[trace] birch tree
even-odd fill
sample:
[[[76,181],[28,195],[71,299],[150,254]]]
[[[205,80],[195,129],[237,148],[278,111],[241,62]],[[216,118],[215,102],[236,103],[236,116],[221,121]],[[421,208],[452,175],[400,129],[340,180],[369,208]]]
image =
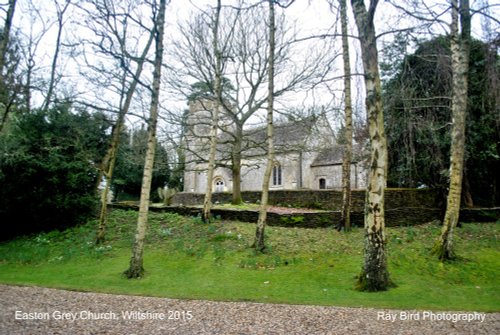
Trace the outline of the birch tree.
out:
[[[160,0],[159,8],[156,14],[154,27],[155,49],[155,54],[151,100],[150,113],[148,125],[148,138],[142,185],[141,191],[139,211],[136,234],[129,269],[125,271],[126,278],[141,278],[144,272],[143,263],[144,240],[146,234],[148,218],[150,191],[152,178],[155,153],[156,137],[156,130],[157,126],[160,88],[161,73],[163,57],[163,43],[165,19],[166,0]]]
[[[55,47],[53,56],[52,61],[49,81],[45,99],[41,109],[47,110],[52,99],[53,93],[55,88],[56,80],[56,75],[57,67],[59,56],[61,49],[61,41],[63,29],[65,21],[65,17],[64,16],[68,8],[71,3],[71,0],[65,0],[62,7],[57,0],[55,0],[54,5],[56,9],[57,21],[57,34]]]
[[[348,30],[347,7],[346,0],[340,0],[340,12],[342,39],[344,78],[344,123],[344,145],[342,169],[342,198],[341,219],[338,228],[339,232],[343,227],[346,231],[350,231],[351,227],[350,217],[351,205],[351,169],[353,132],[352,123],[352,110],[351,87],[351,73],[349,47],[348,36]]]
[[[387,166],[387,146],[384,125],[380,78],[378,64],[378,55],[374,22],[374,18],[378,0],[371,0],[367,10],[363,0],[350,0],[358,31],[361,48],[366,94],[365,102],[369,126],[370,148],[370,161],[366,194],[364,223],[365,235],[364,262],[361,273],[358,278],[357,289],[364,291],[380,291],[387,290],[391,285],[387,264],[385,229],[384,195],[386,186]]]
[[[451,175],[450,163],[453,149],[449,148],[453,131],[449,125],[455,124],[453,109],[458,101],[454,88],[456,76],[464,76],[453,67],[452,36],[458,34],[459,50],[470,49],[470,57],[466,76],[468,98],[465,146],[466,152],[462,166],[461,196],[464,206],[472,206],[475,201],[493,206],[497,197],[498,181],[495,162],[498,158],[496,146],[486,139],[490,134],[497,138],[494,129],[498,129],[497,87],[494,82],[498,80],[497,72],[488,59],[493,60],[497,55],[497,51],[483,53],[481,43],[473,38],[463,41],[466,30],[470,30],[470,19],[464,19],[461,14],[462,2],[458,1],[454,4],[449,0],[437,2],[398,1],[388,1],[405,16],[416,20],[416,26],[424,27],[427,37],[429,32],[446,36],[435,36],[428,41],[417,43],[416,60],[407,64],[420,69],[421,76],[413,81],[414,85],[410,86],[406,83],[399,86],[411,91],[411,98],[405,97],[404,102],[411,110],[409,121],[416,120],[414,134],[408,139],[417,158],[409,154],[410,163],[398,177],[398,181],[404,182],[408,180],[434,187],[446,188],[442,195],[449,202]],[[495,10],[496,5],[487,1],[476,1],[465,16],[479,15],[483,35],[487,40],[492,25],[498,30],[500,20],[489,11]],[[422,137],[422,120],[431,122],[428,137],[430,141]],[[451,24],[446,14],[451,11],[453,6],[458,12],[457,24]],[[417,146],[429,147],[428,141],[433,147],[428,154],[420,154]],[[407,66],[400,71],[407,77],[414,72]],[[419,109],[425,112],[424,118],[414,113]],[[459,32],[455,34],[450,29],[455,25]],[[396,158],[399,152],[391,152]],[[442,121],[441,126],[433,120]],[[433,60],[437,60],[437,65],[432,64]],[[426,73],[432,73],[429,79]],[[392,100],[398,100],[397,94]],[[436,246],[435,253],[440,253]],[[422,64],[430,69],[422,68]],[[404,173],[410,174],[408,178]],[[388,95],[394,96],[392,92]]]
[[[270,179],[274,163],[275,151],[274,153],[273,134],[274,89],[274,67],[275,45],[275,15],[274,0],[268,0],[269,8],[269,38],[268,42],[269,46],[268,85],[267,108],[267,163],[265,172],[263,178],[261,200],[258,219],[256,226],[256,231],[255,240],[253,246],[257,251],[261,252],[265,251],[265,242],[264,240],[268,206],[268,200]]]
[[[82,40],[79,44],[85,46],[82,52],[84,60],[82,75],[86,77],[91,85],[99,95],[89,101],[78,101],[78,103],[96,110],[103,111],[116,115],[113,126],[107,150],[99,166],[99,174],[96,185],[96,191],[104,184],[101,193],[101,207],[96,237],[96,244],[101,243],[105,240],[108,196],[112,184],[118,151],[126,120],[133,107],[133,98],[139,86],[147,85],[142,77],[143,69],[148,60],[147,58],[154,39],[154,30],[142,23],[143,17],[142,9],[137,7],[142,5],[135,0],[122,1],[118,5],[109,0],[89,0],[86,6],[80,7],[84,14],[83,22],[91,37]],[[95,59],[105,59],[107,62],[100,62]],[[88,57],[86,53],[90,53],[93,57]],[[109,94],[115,98],[109,100]]]
[[[217,132],[219,120],[219,110],[222,103],[222,71],[221,67],[222,55],[219,46],[219,40],[218,36],[219,32],[219,23],[221,8],[221,0],[217,0],[215,15],[213,26],[213,38],[212,45],[215,58],[215,79],[214,88],[215,102],[211,112],[212,114],[212,120],[210,136],[210,150],[209,155],[206,188],[202,216],[203,221],[209,222],[211,217],[212,195],[213,179],[215,167],[215,162],[217,146]]]
[[[120,107],[117,119],[114,125],[110,144],[105,156],[101,164],[101,173],[99,183],[104,175],[105,179],[105,184],[101,194],[101,207],[96,242],[98,244],[104,242],[107,222],[107,210],[108,196],[113,176],[121,134],[125,123],[125,118],[130,108],[132,102],[132,98],[134,94],[140,77],[153,39],[154,33],[151,31],[150,37],[138,61],[136,70],[129,87],[126,91],[125,98]]]
[[[453,243],[453,231],[457,224],[459,219],[462,185],[464,161],[465,141],[465,124],[467,107],[468,89],[468,72],[470,48],[471,19],[469,3],[469,0],[451,0],[450,44],[452,63],[452,122],[450,155],[449,186],[446,211],[443,223],[442,232],[433,249],[433,253],[437,255],[440,260],[446,260],[455,258],[455,253]]]

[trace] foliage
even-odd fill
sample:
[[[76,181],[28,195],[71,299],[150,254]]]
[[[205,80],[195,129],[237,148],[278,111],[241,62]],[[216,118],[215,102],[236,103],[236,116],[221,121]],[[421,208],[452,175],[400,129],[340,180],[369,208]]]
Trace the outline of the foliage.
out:
[[[2,237],[6,238],[20,234],[66,228],[85,221],[93,212],[96,201],[94,190],[97,173],[95,163],[103,153],[105,146],[105,132],[107,125],[104,119],[98,115],[90,115],[83,111],[72,113],[69,106],[62,104],[46,112],[40,110],[19,116],[17,120],[13,120],[8,132],[3,133],[0,139],[0,182],[1,186],[0,191],[0,220],[2,224]]]
[[[208,98],[209,99],[214,97],[215,88],[214,87],[215,83],[214,79],[209,82],[197,82],[191,85],[190,84],[191,92],[188,97],[188,102],[192,102],[196,101],[200,99],[204,99]],[[230,101],[233,99],[230,95],[235,93],[235,88],[232,83],[230,79],[226,77],[222,77],[222,81],[221,85],[223,98]]]
[[[281,216],[280,220],[286,225],[287,224],[296,225],[296,224],[304,222],[304,216],[299,216],[293,215],[295,216]]]
[[[141,281],[128,281],[120,274],[129,259],[137,215],[135,211],[114,210],[110,213],[107,245],[99,248],[92,244],[96,223],[93,219],[86,225],[72,228],[63,232],[52,232],[6,242],[0,244],[0,283],[34,285],[112,293],[146,295],[179,298],[269,302],[277,303],[310,304],[407,309],[426,309],[488,311],[498,311],[499,302],[497,279],[500,274],[498,245],[499,223],[465,223],[456,233],[458,252],[465,257],[458,261],[445,263],[437,262],[429,253],[431,242],[439,235],[440,227],[434,224],[409,227],[386,228],[391,276],[398,284],[397,288],[384,292],[366,294],[355,290],[352,279],[362,260],[363,230],[355,227],[351,234],[339,234],[331,229],[311,229],[272,227],[266,229],[271,253],[259,254],[248,247],[254,236],[254,224],[218,220],[207,225],[200,220],[169,213],[150,213],[150,228],[146,237],[145,263],[147,272]]]
[[[124,133],[119,149],[112,185],[116,197],[120,200],[139,199],[142,182],[145,155],[147,146],[147,130],[143,128],[131,131],[131,134]],[[151,190],[151,195],[154,200],[158,200],[157,188],[162,188],[166,185],[170,187],[170,182],[171,173],[169,165],[169,159],[167,150],[157,141],[155,160]]]
[[[448,182],[451,112],[450,106],[451,74],[449,40],[443,36],[420,43],[414,53],[405,56],[396,71],[384,85],[385,113],[390,155],[389,186],[398,187],[418,187],[423,185],[445,189]],[[466,134],[465,192],[470,191],[476,203],[487,205],[499,205],[500,197],[497,191],[500,180],[496,177],[500,162],[500,128],[498,122],[498,107],[493,96],[499,92],[490,79],[492,71],[497,74],[500,69],[498,56],[483,42],[472,40],[469,69],[469,103]]]

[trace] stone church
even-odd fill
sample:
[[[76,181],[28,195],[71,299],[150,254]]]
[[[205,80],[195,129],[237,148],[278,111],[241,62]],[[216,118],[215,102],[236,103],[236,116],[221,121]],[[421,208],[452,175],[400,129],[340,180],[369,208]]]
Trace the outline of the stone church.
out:
[[[275,160],[270,181],[270,190],[331,189],[341,189],[343,147],[335,142],[334,132],[325,115],[310,115],[300,120],[274,123]],[[208,158],[209,154],[211,106],[214,104],[206,99],[202,102],[190,103],[187,119],[187,125],[183,142],[186,162],[184,176],[184,192],[204,193],[206,191]],[[266,151],[266,126],[244,129],[242,136],[241,163],[241,191],[260,191],[267,162]],[[231,166],[232,139],[234,139],[235,130],[230,118],[221,113],[218,131],[218,144],[216,158],[217,165],[212,182],[213,192],[231,192],[233,185]],[[366,187],[367,178],[366,159],[355,150],[351,166],[351,188],[362,189]]]

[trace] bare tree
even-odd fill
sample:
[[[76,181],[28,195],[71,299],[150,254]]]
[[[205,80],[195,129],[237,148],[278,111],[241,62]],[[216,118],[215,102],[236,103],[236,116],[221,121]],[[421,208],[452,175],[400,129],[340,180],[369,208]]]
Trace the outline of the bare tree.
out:
[[[448,194],[446,211],[441,234],[432,251],[437,255],[440,260],[446,260],[455,258],[455,254],[453,244],[453,231],[458,222],[460,209],[464,161],[465,143],[465,123],[467,107],[468,91],[468,72],[470,48],[471,20],[470,9],[468,0],[450,0],[452,20],[450,26],[450,43],[452,62],[452,120],[450,166],[450,181]]]
[[[269,38],[268,77],[267,124],[267,161],[265,173],[263,178],[261,200],[258,220],[256,226],[256,232],[255,239],[253,246],[257,251],[262,252],[265,250],[264,234],[267,217],[268,203],[268,198],[270,179],[274,163],[275,152],[274,150],[273,135],[274,91],[274,76],[275,40],[275,17],[274,0],[268,0],[269,6]]]
[[[9,43],[11,27],[16,5],[16,0],[9,0],[4,23],[2,30],[0,44],[0,82],[3,82],[3,73],[6,55]]]
[[[158,117],[158,112],[160,89],[161,73],[163,57],[163,45],[165,18],[166,0],[160,0],[158,12],[156,13],[154,30],[155,38],[155,54],[153,78],[153,84],[151,98],[150,115],[148,125],[148,140],[141,192],[139,212],[136,235],[131,259],[129,269],[125,271],[125,275],[129,278],[141,278],[144,272],[143,263],[144,240],[146,233],[148,217],[150,193],[155,154],[156,136],[156,132]]]
[[[138,60],[135,74],[126,92],[124,101],[120,108],[117,119],[113,128],[111,142],[104,158],[101,164],[101,173],[105,178],[105,184],[101,194],[101,208],[99,220],[99,224],[97,233],[96,242],[98,244],[103,242],[105,238],[105,232],[106,228],[108,196],[111,184],[121,135],[125,122],[125,118],[130,108],[132,102],[132,98],[136,89],[138,82],[138,78],[140,78],[154,35],[152,31],[150,37],[144,49],[142,54]],[[102,176],[101,175],[98,181],[101,182]]]
[[[43,38],[46,34],[51,25],[46,23],[44,19],[44,14],[37,5],[31,0],[27,4],[27,10],[29,17],[29,26],[28,31],[25,35],[26,42],[23,48],[23,56],[25,64],[25,72],[24,95],[26,103],[26,112],[30,114],[31,108],[34,82],[36,82],[37,62],[36,57]],[[36,23],[40,27],[35,27]]]
[[[232,125],[220,130],[225,132],[225,139],[218,144],[226,146],[225,156],[217,162],[217,165],[231,170],[232,178],[232,201],[236,204],[242,202],[240,181],[241,177],[242,161],[245,156],[244,135],[244,127],[255,114],[264,109],[267,100],[268,70],[268,45],[262,42],[268,40],[268,29],[264,26],[261,16],[262,8],[259,3],[245,8],[241,5],[237,8],[223,7],[220,25],[220,51],[222,58],[222,76],[229,80],[233,89],[229,90],[222,89],[222,112]],[[317,49],[309,51],[308,55],[301,55],[306,60],[300,63],[294,53],[298,51],[299,42],[297,41],[296,34],[287,29],[287,22],[284,15],[276,18],[276,34],[275,77],[280,77],[279,83],[273,92],[276,99],[289,92],[307,89],[321,81],[325,73],[329,70],[331,58],[327,47],[321,48],[322,43],[331,43],[325,39],[319,40]],[[173,55],[182,65],[183,71],[177,71],[178,75],[195,79],[212,89],[213,97],[214,69],[214,62],[216,58],[211,50],[205,20],[198,19],[181,27],[182,39],[174,43]],[[177,90],[184,91],[187,97],[191,91],[190,86],[176,86]],[[185,83],[185,78],[171,81],[177,83]]]
[[[2,100],[5,100],[4,94],[6,94],[6,85],[4,75],[4,69],[9,46],[11,27],[16,5],[16,0],[9,0],[5,19],[4,24],[2,28],[0,43],[0,88],[2,92],[0,94]],[[0,133],[7,120],[10,110],[8,101],[0,101],[0,109],[3,109],[1,118],[0,123]]]
[[[384,125],[380,78],[374,21],[378,0],[371,0],[367,10],[363,0],[351,0],[352,7],[359,35],[364,72],[366,95],[366,108],[369,126],[370,145],[371,155],[368,176],[368,183],[366,192],[364,225],[365,229],[365,247],[363,268],[359,276],[357,286],[359,290],[368,291],[378,291],[387,290],[391,284],[387,267],[387,257],[386,250],[384,197],[387,175],[387,146]]]
[[[344,118],[345,122],[343,136],[344,134],[343,143],[344,147],[342,169],[342,200],[341,219],[337,229],[340,230],[343,226],[346,231],[350,231],[351,227],[350,217],[351,205],[351,171],[353,131],[352,120],[351,76],[350,57],[349,51],[348,32],[347,5],[345,0],[340,0],[340,11],[342,38],[344,73]]]
[[[115,99],[108,99],[101,104],[100,99],[105,100],[105,96],[97,97],[90,102],[82,99],[78,103],[96,110],[111,112],[116,115],[108,148],[100,164],[96,187],[98,190],[104,179],[104,183],[101,193],[101,208],[96,238],[96,243],[101,243],[105,240],[108,196],[112,182],[118,150],[125,125],[126,119],[131,112],[138,87],[147,85],[142,75],[144,66],[149,62],[148,57],[154,38],[154,29],[146,26],[143,22],[142,11],[136,7],[142,5],[134,0],[124,1],[116,4],[108,0],[90,0],[81,9],[84,14],[85,27],[92,32],[92,38],[86,38],[80,44],[91,50],[83,50],[85,65],[83,75],[89,78],[89,84],[96,87],[96,91],[102,95],[102,90],[106,90],[117,98]],[[104,62],[95,62],[95,58],[107,60]],[[87,52],[91,52],[94,57],[87,57]]]
[[[222,68],[221,70],[222,55],[219,46],[219,40],[218,36],[219,32],[219,26],[221,7],[221,0],[217,0],[217,4],[215,14],[213,30],[213,50],[215,57],[215,81],[214,86],[215,102],[212,111],[212,120],[210,136],[210,150],[209,154],[208,165],[206,189],[203,207],[202,217],[205,222],[209,222],[211,217],[212,182],[215,168],[215,162],[217,146],[217,132],[219,121],[219,110],[222,103]]]
[[[137,77],[136,73],[141,56],[151,37],[151,30],[145,17],[145,7],[150,3],[138,0],[128,0],[119,2],[108,0],[88,0],[78,3],[81,15],[78,19],[80,34],[74,37],[74,52],[78,57],[80,75],[86,80],[85,85],[86,90],[81,92],[81,98],[75,102],[85,107],[108,113],[114,116],[119,114],[125,100],[127,90],[133,81],[137,81],[136,91],[141,88],[149,89],[151,85],[149,78]],[[142,113],[142,107],[134,101],[128,113],[144,119],[148,119]],[[135,109],[141,111],[134,113]],[[150,62],[146,60],[145,65]]]
[[[56,82],[56,76],[57,64],[61,47],[61,38],[65,21],[65,17],[64,16],[68,8],[71,3],[71,0],[64,0],[62,7],[57,0],[54,0],[54,4],[57,12],[57,32],[56,43],[53,56],[52,57],[52,61],[49,81],[45,99],[41,109],[47,110],[51,101]]]

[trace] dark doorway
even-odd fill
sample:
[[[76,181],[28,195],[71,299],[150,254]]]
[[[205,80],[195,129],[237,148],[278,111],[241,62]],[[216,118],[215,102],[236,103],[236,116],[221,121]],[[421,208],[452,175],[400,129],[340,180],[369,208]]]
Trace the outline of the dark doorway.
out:
[[[319,181],[319,189],[326,189],[326,179],[324,178],[320,178]]]

